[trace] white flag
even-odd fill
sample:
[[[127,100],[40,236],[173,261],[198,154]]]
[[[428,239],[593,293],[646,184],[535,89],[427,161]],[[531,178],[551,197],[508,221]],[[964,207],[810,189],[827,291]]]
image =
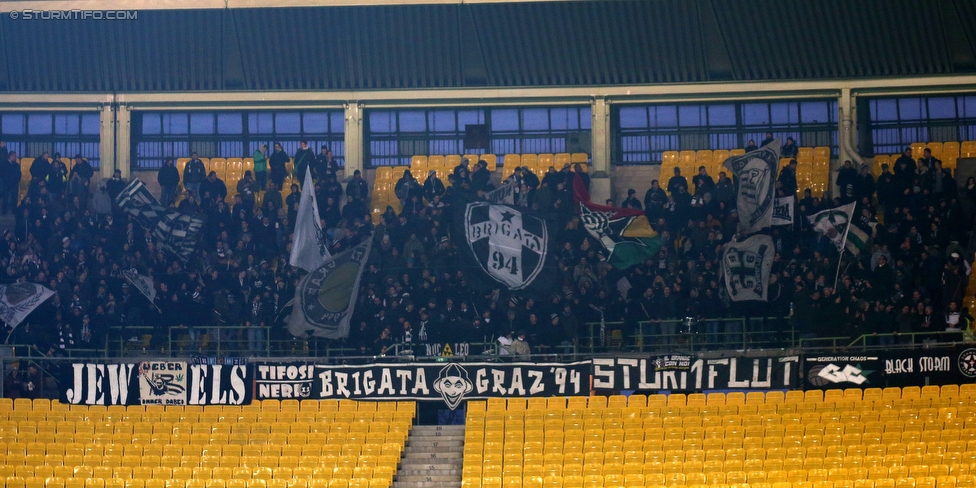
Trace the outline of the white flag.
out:
[[[739,242],[734,241],[728,244],[722,258],[723,270],[728,293],[732,301],[743,301],[748,300],[767,301],[767,291],[774,255],[774,245],[771,236],[759,234]]]
[[[27,282],[22,282],[9,285],[0,285],[0,318],[12,328],[16,328],[34,309],[55,293],[51,290],[39,284]]]
[[[829,238],[839,251],[845,249],[853,255],[858,255],[861,249],[865,248],[870,237],[866,231],[858,226],[854,220],[856,204],[853,202],[843,206],[822,211],[809,217],[810,221],[813,225],[816,232]]]
[[[776,198],[772,218],[772,226],[787,225],[792,225],[794,221],[794,196],[789,196],[787,197],[780,197]]]
[[[355,306],[360,285],[360,280],[371,249],[372,235],[362,243],[329,259],[302,279],[296,291],[293,309],[288,321],[288,329],[294,336],[301,337],[314,336],[335,339],[347,337],[349,333],[349,325]]]
[[[516,183],[512,182],[508,182],[503,184],[498,188],[489,192],[484,195],[486,200],[491,203],[514,205],[515,203],[514,192],[515,194]]]
[[[310,272],[316,269],[331,257],[326,246],[326,241],[320,220],[310,168],[306,165],[306,173],[297,215],[289,264],[303,269]]]
[[[135,269],[130,268],[122,271],[123,276],[140,292],[153,304],[156,296],[156,291],[154,286],[154,282],[152,278],[140,275]]]
[[[723,163],[732,170],[736,178],[738,188],[737,199],[737,209],[739,217],[738,234],[745,235],[752,234],[772,225],[773,210],[775,199],[775,182],[780,154],[780,147],[778,139],[760,148],[740,156],[731,157]]]

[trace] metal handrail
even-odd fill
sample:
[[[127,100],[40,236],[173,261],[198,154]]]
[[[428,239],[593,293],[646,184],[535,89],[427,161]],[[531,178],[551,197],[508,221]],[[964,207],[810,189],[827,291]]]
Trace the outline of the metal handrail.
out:
[[[973,342],[964,332],[925,332],[866,334],[860,336],[810,337],[801,336],[783,317],[743,318],[725,318],[720,322],[733,324],[733,332],[719,331],[717,338],[702,330],[677,330],[673,333],[657,333],[653,326],[669,325],[679,327],[687,322],[679,320],[643,321],[634,323],[620,322],[586,322],[584,334],[574,343],[551,345],[532,344],[532,357],[570,359],[580,359],[624,353],[644,353],[740,351],[787,348],[801,351],[815,351],[852,349],[863,351],[892,347],[927,347],[935,343],[944,344]],[[268,357],[285,358],[308,357],[338,361],[380,359],[426,359],[441,358],[441,354],[429,354],[427,350],[417,350],[418,344],[394,344],[386,355],[364,355],[340,342],[317,338],[272,338],[270,328],[260,328],[265,337],[256,338],[256,348],[249,347],[246,331],[253,330],[247,326],[221,326],[195,328],[201,335],[195,344],[187,335],[192,329],[171,327],[166,338],[155,343],[143,337],[155,331],[152,327],[131,327],[113,330],[106,339],[104,348],[75,348],[58,351],[57,357],[94,359],[120,359],[132,357]],[[455,360],[477,358],[490,361],[501,357],[497,343],[486,338],[484,342],[467,342],[478,354],[455,352]],[[8,344],[0,347],[0,356],[12,359],[47,359],[46,353],[28,344]],[[764,322],[768,324],[777,322],[781,327],[775,331],[751,329]],[[204,341],[203,333],[216,333]],[[136,343],[126,339],[137,335]],[[124,329],[125,337],[119,334]]]
[[[856,338],[847,345],[847,347],[857,347],[859,343],[863,351],[873,347],[914,346],[921,344],[926,345],[932,344],[927,340],[937,341],[941,338],[948,337],[955,337],[964,338],[964,333],[961,329],[960,331],[941,331],[923,332],[893,333],[879,333],[865,334]],[[892,344],[886,345],[880,345],[880,338],[892,338]],[[879,344],[875,346],[867,344],[869,338],[872,339],[879,339]],[[908,338],[910,342],[898,344],[900,338]],[[964,342],[966,341],[949,341],[945,343]],[[921,338],[921,342],[917,341],[916,338]]]

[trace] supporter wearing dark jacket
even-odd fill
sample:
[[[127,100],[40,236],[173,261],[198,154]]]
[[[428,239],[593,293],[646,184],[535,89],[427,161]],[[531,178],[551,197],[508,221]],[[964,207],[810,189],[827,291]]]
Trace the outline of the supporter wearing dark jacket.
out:
[[[15,152],[11,151],[5,161],[0,161],[0,214],[5,215],[9,212],[14,212],[17,206],[19,185],[22,178],[22,171]]]
[[[280,188],[283,186],[284,181],[288,174],[287,165],[290,159],[283,149],[281,143],[274,143],[274,151],[268,159],[268,165],[270,169],[270,176],[272,181]]]
[[[167,207],[175,203],[177,193],[180,180],[179,173],[174,164],[174,160],[170,158],[165,161],[157,176],[157,181],[161,188],[160,204]]]
[[[685,177],[681,175],[680,168],[674,167],[674,174],[668,182],[667,188],[669,194],[673,195],[677,193],[680,186],[683,186],[687,191],[688,187],[688,183]]]
[[[304,175],[306,174],[306,168],[314,165],[316,157],[306,141],[301,141],[299,149],[296,152],[293,160],[294,164],[294,174],[296,178],[304,179]]]
[[[711,193],[714,191],[715,183],[711,176],[707,174],[706,168],[702,165],[699,169],[699,173],[692,179],[695,186],[695,196],[703,196],[707,193]]]
[[[351,197],[357,200],[365,200],[368,196],[368,187],[366,182],[363,178],[360,170],[355,170],[353,177],[347,184],[346,189],[346,196]]]
[[[196,152],[192,152],[190,161],[185,164],[183,175],[183,183],[187,190],[193,192],[199,199],[200,193],[200,185],[206,178],[207,174],[206,167]]]
[[[780,184],[780,188],[785,196],[792,196],[796,194],[798,189],[798,184],[796,174],[798,164],[796,160],[792,159],[787,166],[782,169],[778,180]]]
[[[216,202],[224,201],[227,196],[227,189],[225,183],[217,177],[216,172],[211,171],[204,183],[203,181],[200,188],[201,194],[205,194],[209,193],[210,197]]]

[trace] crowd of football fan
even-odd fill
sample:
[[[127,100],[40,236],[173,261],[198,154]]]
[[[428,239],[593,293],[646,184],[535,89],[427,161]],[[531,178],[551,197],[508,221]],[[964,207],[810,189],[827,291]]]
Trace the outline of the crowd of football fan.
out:
[[[703,168],[691,177],[694,190],[677,170],[664,189],[654,180],[641,200],[632,188],[618,206],[643,210],[664,243],[656,257],[626,271],[606,264],[605,252],[573,216],[573,180],[578,177],[589,186],[589,176],[578,167],[551,168],[541,179],[525,168],[514,171],[515,203],[561,215],[566,225],[558,235],[560,279],[545,296],[473,288],[450,235],[451,203],[459,193],[475,198],[497,185],[483,162],[464,162],[443,182],[432,174],[421,184],[407,172],[394,185],[402,212],[387,208],[376,226],[369,215],[369,186],[359,171],[338,182],[339,167],[326,147],[317,156],[303,143],[295,174],[304,176],[306,163],[315,179],[314,191],[334,255],[373,235],[375,241],[348,339],[331,343],[354,355],[395,354],[406,343],[495,343],[505,355],[572,351],[575,344],[604,341],[588,324],[604,320],[606,333],[619,328],[626,338],[644,321],[645,345],[672,345],[678,332],[699,332],[705,340],[741,342],[742,322],[729,317],[787,317],[768,323],[789,338],[801,335],[850,336],[966,329],[974,321],[962,304],[970,270],[966,257],[976,201],[976,182],[971,178],[962,188],[930,153],[916,161],[908,150],[876,180],[867,167],[857,168],[846,161],[836,177],[840,196],[815,199],[807,188],[797,200],[795,224],[772,229],[776,250],[767,303],[730,303],[720,276],[719,256],[736,229],[735,186],[727,174],[708,175]],[[297,184],[284,200],[280,192],[289,156],[278,146],[256,152],[254,170],[239,182],[233,204],[226,204],[227,187],[194,156],[181,175],[169,160],[158,173],[162,202],[186,212],[204,214],[206,222],[196,251],[187,262],[158,250],[153,236],[113,204],[126,184],[118,173],[106,181],[93,180],[93,168],[79,155],[69,171],[58,155],[41,154],[30,166],[30,190],[18,204],[16,200],[21,174],[17,155],[0,150],[0,212],[13,211],[16,225],[4,232],[3,283],[25,280],[42,284],[57,292],[6,337],[6,343],[22,346],[17,354],[65,355],[72,349],[105,349],[107,336],[121,343],[152,334],[151,349],[165,349],[177,335],[188,352],[205,352],[217,343],[235,344],[254,354],[271,353],[294,353],[299,341],[286,332],[287,306],[303,273],[287,264],[291,237],[300,199]],[[875,229],[872,246],[838,265],[838,250],[826,237],[815,235],[805,215],[855,201],[860,228]],[[127,283],[121,272],[128,267],[154,279],[158,293],[153,304]],[[775,187],[781,197],[797,193],[796,165],[792,163],[779,174]],[[796,154],[792,139],[782,149],[786,158]],[[239,329],[211,329],[216,325],[243,326]],[[688,317],[692,330],[677,327]],[[900,340],[886,335],[881,343]],[[263,205],[254,204],[261,190]]]

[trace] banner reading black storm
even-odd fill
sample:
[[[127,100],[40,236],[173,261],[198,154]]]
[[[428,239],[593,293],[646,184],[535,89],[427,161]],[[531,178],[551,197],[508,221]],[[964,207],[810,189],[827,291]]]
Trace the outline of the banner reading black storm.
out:
[[[408,363],[343,366],[322,365],[307,363],[260,363],[255,365],[256,399],[285,398],[316,399],[420,400],[442,400],[452,411],[466,400],[496,397],[540,397],[586,395],[590,393],[589,378],[592,366],[590,360],[572,363]]]
[[[972,383],[976,378],[976,349],[969,344],[952,347],[937,347],[915,350],[889,350],[882,355],[885,386],[917,386]]]
[[[245,405],[250,403],[253,396],[253,368],[246,364],[190,364],[174,361],[155,361],[132,364],[73,363],[65,372],[61,380],[60,402],[69,404],[92,405],[136,405],[143,404],[166,405]]]
[[[707,390],[731,390],[794,389],[799,387],[800,360],[798,356],[766,357],[698,358],[691,356],[670,355],[651,358],[593,358],[593,390],[669,390],[677,392],[689,392]]]

